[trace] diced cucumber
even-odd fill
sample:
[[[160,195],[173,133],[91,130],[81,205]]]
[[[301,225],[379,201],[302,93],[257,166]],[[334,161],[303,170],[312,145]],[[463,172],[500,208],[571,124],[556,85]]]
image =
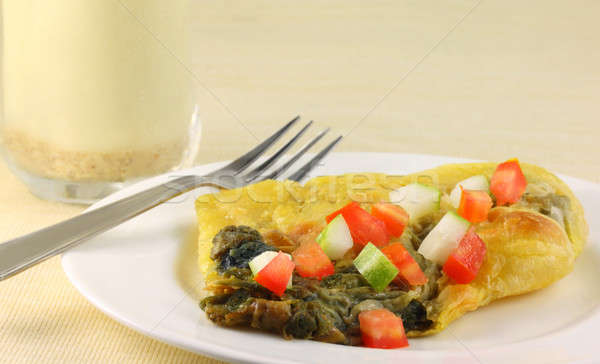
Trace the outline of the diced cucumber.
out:
[[[440,205],[440,192],[438,189],[418,183],[412,183],[391,192],[389,196],[391,202],[401,206],[409,215],[409,222],[415,222],[425,215],[432,213],[438,210]]]
[[[347,251],[353,247],[353,240],[351,236],[349,228],[342,215],[342,213],[334,218],[318,236],[317,241],[328,257],[333,260],[337,260],[343,257]]]
[[[275,251],[266,251],[250,260],[248,264],[254,276],[255,276],[272,260],[279,254]],[[290,288],[292,285],[292,277],[290,277],[287,287]],[[292,259],[291,254],[285,254],[291,261]]]
[[[489,192],[489,183],[487,178],[483,175],[477,175],[468,178],[462,181],[457,183],[453,190],[451,192],[449,197],[451,203],[453,207],[457,209],[460,203],[462,191],[461,192],[460,185],[466,190],[481,190]]]
[[[437,263],[443,265],[452,252],[458,245],[460,241],[466,233],[470,226],[469,222],[454,212],[450,211],[444,215],[437,225],[432,229],[422,242],[418,250],[424,257]]]
[[[395,265],[374,245],[372,243],[368,243],[362,250],[353,262],[356,268],[376,291],[383,291],[393,279],[397,276],[399,272]]]

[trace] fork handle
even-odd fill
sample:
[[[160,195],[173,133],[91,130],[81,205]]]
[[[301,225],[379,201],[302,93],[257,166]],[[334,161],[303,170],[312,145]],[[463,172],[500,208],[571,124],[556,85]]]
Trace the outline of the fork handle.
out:
[[[128,197],[89,211],[70,219],[23,236],[0,244],[0,281],[12,276],[44,260],[61,253],[98,234],[110,229],[179,194],[194,187],[198,182],[197,176],[181,176],[171,181],[143,191]]]

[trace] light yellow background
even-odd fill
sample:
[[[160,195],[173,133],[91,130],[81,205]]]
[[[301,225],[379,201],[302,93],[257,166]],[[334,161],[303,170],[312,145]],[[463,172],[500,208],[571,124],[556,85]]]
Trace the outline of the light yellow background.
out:
[[[190,14],[194,36],[194,60],[187,67],[200,86],[198,100],[205,128],[198,163],[234,158],[298,113],[347,136],[339,151],[377,151],[439,154],[500,161],[515,156],[558,172],[600,182],[600,118],[598,108],[600,104],[600,2],[596,1],[341,1],[196,1]],[[212,363],[216,362],[160,343],[119,324],[95,309],[71,286],[61,268],[59,258],[55,258],[0,284],[0,362],[20,363],[85,362],[110,363],[145,362]],[[9,239],[76,215],[84,208],[36,199],[0,162],[0,240]]]

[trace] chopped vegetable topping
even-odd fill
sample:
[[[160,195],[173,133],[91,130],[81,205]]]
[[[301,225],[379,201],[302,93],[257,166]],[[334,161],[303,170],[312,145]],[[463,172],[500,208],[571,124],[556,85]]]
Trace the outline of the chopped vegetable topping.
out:
[[[353,240],[349,228],[341,214],[332,219],[324,230],[317,236],[317,241],[329,258],[335,260],[342,258],[346,252],[353,247]]]
[[[404,329],[402,319],[387,309],[374,309],[376,310],[365,311],[361,312],[358,317],[359,318],[362,341],[364,346],[375,348],[399,348],[408,346],[408,341]]]
[[[435,227],[430,231],[421,244],[418,250],[425,258],[432,260],[441,265],[443,265],[452,251],[457,247],[460,241],[467,231],[470,225],[468,221],[451,211],[446,213]]]
[[[258,255],[251,260],[248,265],[253,275],[255,276],[273,259],[278,255],[278,251],[267,251]],[[291,255],[285,254],[289,259],[292,259]]]
[[[402,207],[389,203],[377,203],[372,206],[371,213],[373,216],[384,222],[389,234],[394,237],[400,237],[408,223],[409,217],[408,213]]]
[[[255,279],[259,284],[268,289],[277,295],[282,296],[286,289],[293,273],[295,265],[287,254],[280,252],[256,274]]]
[[[402,243],[393,243],[381,249],[381,250],[399,270],[398,278],[399,278],[411,285],[422,285],[427,283],[427,277],[423,272],[418,264],[415,260],[403,245]]]
[[[275,251],[267,251],[262,253],[251,260],[248,264],[253,276],[255,276],[270,262],[279,254]],[[290,288],[292,285],[292,276],[289,280],[286,288]],[[290,260],[292,259],[291,255],[285,254]]]
[[[481,175],[475,175],[457,183],[453,190],[451,192],[449,197],[451,203],[453,207],[457,209],[459,206],[462,192],[461,187],[465,190],[471,190],[484,191],[489,192],[489,184],[488,180],[485,176]]]
[[[517,159],[512,159],[498,165],[491,179],[490,190],[496,198],[496,202],[499,207],[510,203],[516,203],[520,199],[526,188],[527,182]]]
[[[476,233],[472,227],[465,235],[460,242],[457,248],[451,253],[443,267],[444,273],[457,283],[462,284],[470,283],[476,276],[484,260],[486,252],[486,245]]]
[[[488,193],[484,191],[468,190],[462,190],[461,201],[457,212],[461,216],[472,223],[478,223],[487,220],[487,215],[493,204],[492,200]]]
[[[356,268],[376,291],[383,291],[393,279],[397,276],[399,272],[395,265],[374,245],[372,243],[368,243],[363,249],[353,262]]]
[[[292,253],[293,260],[296,265],[296,270],[300,276],[321,279],[334,273],[334,267],[331,261],[317,242],[311,241],[306,241]]]
[[[412,183],[391,192],[389,196],[391,202],[397,204],[403,208],[409,215],[411,223],[415,223],[424,216],[439,210],[441,193],[438,189],[418,183]]]
[[[344,207],[326,217],[326,221],[329,223],[337,216],[341,214],[347,224],[354,242],[359,248],[361,248],[370,242],[377,246],[385,246],[389,241],[389,237],[384,222],[376,218],[360,207],[359,203],[351,202]]]

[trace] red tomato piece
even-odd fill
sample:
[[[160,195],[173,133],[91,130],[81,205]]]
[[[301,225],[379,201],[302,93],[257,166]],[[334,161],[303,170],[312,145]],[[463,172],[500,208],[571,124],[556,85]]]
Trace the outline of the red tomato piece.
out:
[[[386,227],[384,222],[376,218],[360,207],[359,203],[351,202],[339,210],[331,214],[326,217],[327,223],[331,222],[337,215],[342,214],[343,217],[348,226],[355,245],[361,248],[370,242],[379,247],[386,245],[389,242],[389,238]]]
[[[290,278],[292,276],[295,265],[281,250],[278,255],[274,258],[261,270],[258,273],[255,277],[255,279],[259,284],[268,289],[277,295],[282,296],[285,291]]]
[[[319,279],[319,280],[334,273],[334,266],[319,244],[315,241],[306,241],[299,246],[292,254],[293,260],[296,265],[296,270],[301,277],[311,277]]]
[[[399,270],[398,278],[399,278],[411,285],[422,285],[428,282],[427,276],[423,272],[418,264],[411,255],[401,243],[392,243],[382,248],[381,250]]]
[[[474,231],[472,227],[461,240],[457,248],[451,253],[443,267],[444,273],[458,284],[468,284],[475,278],[484,260],[486,253],[486,245]]]
[[[404,329],[402,319],[387,309],[378,309],[361,312],[358,317],[359,319],[362,341],[364,346],[375,348],[399,348],[409,346],[408,342]]]
[[[490,184],[490,190],[496,198],[497,205],[500,206],[510,203],[515,203],[520,199],[526,188],[527,182],[517,159],[512,159],[498,165],[492,177]]]
[[[388,232],[391,236],[400,237],[408,223],[409,217],[408,213],[402,207],[389,203],[379,203],[372,205],[371,214],[378,219],[384,222]]]
[[[462,194],[459,207],[457,212],[461,216],[472,223],[478,223],[487,220],[487,215],[493,204],[492,199],[486,191],[468,190],[463,190],[461,185]]]

